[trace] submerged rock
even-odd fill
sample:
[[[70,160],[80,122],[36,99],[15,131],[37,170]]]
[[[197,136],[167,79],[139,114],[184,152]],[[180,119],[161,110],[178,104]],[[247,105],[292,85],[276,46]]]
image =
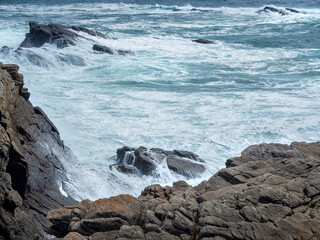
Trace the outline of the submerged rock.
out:
[[[144,147],[134,148],[130,148],[126,146],[117,150],[117,159],[118,163],[110,166],[111,168],[115,167],[119,171],[126,173],[133,173],[147,175],[156,175],[156,168],[165,161],[168,168],[169,169],[175,172],[188,177],[193,177],[198,176],[205,172],[205,166],[203,165],[204,161],[197,155],[191,152],[178,150],[170,151],[162,150],[164,149],[154,148],[148,149]]]
[[[209,40],[201,39],[195,39],[197,40],[192,40],[192,42],[194,42],[202,44],[214,44],[214,42]]]
[[[97,36],[105,39],[105,35],[99,32],[80,27],[68,27],[56,24],[47,24],[49,25],[42,24],[38,24],[34,22],[29,22],[30,32],[26,34],[25,40],[21,43],[20,47],[24,47],[28,48],[33,47],[40,47],[46,43],[54,44],[59,48],[63,48],[71,45],[75,45],[78,38],[86,38],[81,35],[77,32],[83,32],[88,34],[92,36]]]
[[[273,239],[277,240],[290,239],[320,239],[320,182],[319,178],[320,166],[320,142],[310,143],[303,143],[294,142],[291,146],[280,144],[263,144],[250,146],[242,152],[240,157],[228,159],[226,164],[227,168],[222,169],[209,179],[194,187],[183,181],[174,182],[172,187],[163,187],[157,184],[146,187],[138,198],[123,195],[106,199],[100,199],[95,202],[85,201],[78,205],[51,211],[48,216],[53,225],[51,229],[56,236],[62,237],[77,233],[89,239],[144,239],[148,240],[159,239],[205,239]],[[133,148],[125,148],[118,151],[119,156],[125,156]],[[164,150],[156,149],[161,154]],[[62,225],[64,230],[58,230]],[[179,152],[184,155],[189,153]]]
[[[69,64],[76,66],[86,66],[86,64],[84,58],[82,58],[82,57],[69,54],[63,54],[61,53],[57,55],[56,58],[60,61],[64,63]]]
[[[72,155],[70,150],[64,145],[59,136],[57,129],[40,108],[34,108],[28,100],[30,94],[27,89],[23,87],[23,76],[18,72],[19,66],[11,64],[4,65],[0,62],[0,239],[42,239],[44,236],[44,227],[48,227],[50,223],[46,218],[48,211],[63,206],[77,203],[72,198],[63,196],[59,190],[60,184],[67,179],[61,162],[55,153]]]

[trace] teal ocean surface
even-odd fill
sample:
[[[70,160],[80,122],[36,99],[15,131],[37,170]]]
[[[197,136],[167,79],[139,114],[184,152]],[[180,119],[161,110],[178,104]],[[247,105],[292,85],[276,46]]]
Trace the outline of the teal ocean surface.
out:
[[[320,1],[189,1],[128,1],[120,3],[116,1],[49,1],[32,1],[8,1],[0,0],[0,47],[7,46],[13,50],[8,51],[0,50],[0,61],[4,63],[17,63],[25,78],[25,84],[31,93],[30,101],[44,110],[57,127],[65,144],[73,150],[77,159],[66,159],[65,164],[71,180],[66,185],[78,199],[105,197],[122,193],[138,194],[147,185],[152,183],[169,184],[182,178],[164,169],[159,168],[157,177],[128,176],[109,169],[117,148],[127,145],[133,147],[157,147],[169,150],[180,149],[195,152],[208,163],[207,172],[197,179],[185,179],[191,184],[196,184],[207,178],[223,166],[227,158],[239,155],[243,149],[252,144],[275,142],[289,144],[293,141],[320,141]],[[30,48],[22,54],[15,52],[29,30],[28,21],[46,24],[51,23],[86,27],[107,34],[109,39],[94,39],[101,44],[112,48],[133,51],[134,55],[122,56],[118,55],[98,54],[93,51],[91,40],[79,40],[76,46],[59,49],[49,43],[39,48]],[[283,10],[287,7],[296,9],[302,13],[289,12],[283,16],[277,13],[256,13],[267,4]],[[210,40],[216,44],[199,44],[191,41],[200,38]],[[40,58],[32,59],[27,54],[36,54]],[[194,7],[206,11],[191,11]],[[60,56],[73,56],[67,60]]]

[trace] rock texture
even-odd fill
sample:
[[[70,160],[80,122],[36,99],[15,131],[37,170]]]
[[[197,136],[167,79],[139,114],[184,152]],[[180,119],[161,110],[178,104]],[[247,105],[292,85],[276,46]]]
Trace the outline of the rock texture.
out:
[[[194,177],[199,175],[205,172],[205,168],[204,161],[197,155],[193,153],[188,151],[176,150],[172,151],[168,151],[158,148],[154,148],[148,149],[142,146],[138,148],[132,148],[125,146],[123,148],[117,149],[117,164],[110,165],[110,168],[116,168],[119,172],[147,175],[153,175],[157,174],[156,169],[158,166],[164,163],[169,169],[179,174],[189,177]]]
[[[23,76],[18,72],[18,65],[4,65],[0,62],[0,239],[39,239],[43,238],[44,234],[43,228],[49,226],[49,222],[46,218],[48,211],[66,205],[76,204],[76,201],[68,197],[64,197],[59,190],[59,186],[66,178],[63,167],[56,154],[58,151],[61,156],[71,154],[70,150],[64,146],[61,140],[57,129],[40,108],[32,106],[28,99],[30,95],[27,89],[23,87]]]
[[[48,214],[48,218],[53,224],[51,231],[58,237],[65,239],[88,239],[93,240],[104,239],[183,240],[192,239],[215,240],[282,239],[280,240],[297,239],[313,240],[320,239],[320,142],[311,143],[295,142],[290,146],[279,144],[263,144],[250,146],[242,152],[240,157],[228,159],[226,163],[226,168],[222,169],[209,179],[194,187],[182,181],[174,183],[172,187],[167,186],[153,185],[145,188],[139,198],[123,195],[106,199],[100,199],[94,202],[86,200],[75,206],[67,207],[52,211]]]
[[[42,24],[38,24],[34,22],[29,22],[30,32],[26,34],[26,37],[19,47],[40,47],[46,43],[56,44],[58,48],[62,48],[66,47],[70,45],[75,45],[78,38],[86,38],[79,34],[80,32],[88,34],[92,36],[97,36],[105,39],[105,35],[99,32],[90,30],[86,28],[72,26],[70,27],[54,24],[50,24],[46,25]]]

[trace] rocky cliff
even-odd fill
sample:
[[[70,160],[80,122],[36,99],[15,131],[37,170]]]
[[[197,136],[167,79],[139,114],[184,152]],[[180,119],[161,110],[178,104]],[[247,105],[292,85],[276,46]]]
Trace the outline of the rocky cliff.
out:
[[[0,239],[41,239],[45,236],[44,228],[49,226],[50,222],[46,219],[47,211],[67,205],[72,205],[78,203],[71,198],[63,196],[59,190],[66,179],[66,177],[62,164],[58,158],[57,155],[66,157],[72,155],[71,151],[64,145],[59,136],[58,130],[39,107],[33,107],[28,100],[30,94],[27,89],[23,87],[23,76],[19,74],[17,65],[4,65],[0,62]]]
[[[320,142],[307,144],[295,142],[291,146],[279,144],[263,144],[250,146],[242,152],[240,157],[228,159],[226,163],[226,168],[222,169],[208,180],[195,187],[193,187],[182,181],[174,183],[172,187],[156,185],[146,187],[139,197],[135,198],[129,195],[121,195],[107,199],[100,199],[93,202],[86,200],[75,206],[65,207],[49,212],[48,219],[53,223],[50,232],[63,239],[84,239],[96,240],[108,239],[179,240],[200,239],[204,240],[259,239],[280,239],[284,240],[295,239],[315,240],[320,238]]]

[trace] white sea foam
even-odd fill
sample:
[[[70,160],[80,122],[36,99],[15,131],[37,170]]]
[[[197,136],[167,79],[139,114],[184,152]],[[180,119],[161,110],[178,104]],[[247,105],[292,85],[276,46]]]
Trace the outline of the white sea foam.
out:
[[[196,184],[207,178],[224,165],[225,159],[238,155],[248,145],[264,142],[278,142],[288,144],[292,141],[319,141],[319,79],[319,50],[317,46],[278,46],[271,41],[284,41],[284,34],[296,31],[298,35],[317,27],[320,18],[318,9],[300,9],[307,14],[291,14],[284,16],[273,14],[256,14],[257,8],[205,8],[214,12],[206,13],[187,12],[194,6],[177,6],[118,4],[104,4],[86,4],[39,6],[32,5],[18,6],[0,6],[0,10],[5,10],[6,19],[0,22],[0,47],[5,45],[13,49],[8,54],[0,53],[0,60],[6,63],[11,62],[19,64],[25,77],[25,82],[31,93],[31,101],[36,105],[40,105],[57,126],[67,146],[71,148],[77,157],[62,156],[70,178],[70,182],[65,182],[62,189],[78,199],[104,197],[125,193],[138,195],[145,186],[152,183],[169,184],[178,179],[185,179],[191,184]],[[110,158],[116,154],[116,149],[124,145],[132,146],[159,147],[165,149],[182,149],[195,152],[208,162],[208,171],[198,179],[186,179],[168,170],[166,165],[158,165],[159,177],[126,175],[108,167],[115,161]],[[24,39],[24,35],[28,30],[27,21],[51,22],[55,19],[61,23],[86,26],[104,33],[112,29],[117,40],[97,38],[84,34],[94,41],[79,40],[78,45],[60,49],[48,44],[40,48],[24,49],[41,57],[44,63],[39,66],[29,60],[26,53],[17,56],[14,51]],[[92,50],[93,41],[111,48],[134,51],[134,56],[99,54]],[[82,57],[85,66],[75,66],[73,61],[61,61],[60,54]],[[190,41],[198,38],[205,38],[217,42],[211,45],[202,45]],[[183,8],[184,12],[173,12],[173,8]],[[298,23],[306,27],[297,31]],[[20,16],[16,21],[17,14],[24,15],[22,23]],[[260,36],[259,41],[255,40],[254,36]],[[313,24],[311,28],[306,24]]]

